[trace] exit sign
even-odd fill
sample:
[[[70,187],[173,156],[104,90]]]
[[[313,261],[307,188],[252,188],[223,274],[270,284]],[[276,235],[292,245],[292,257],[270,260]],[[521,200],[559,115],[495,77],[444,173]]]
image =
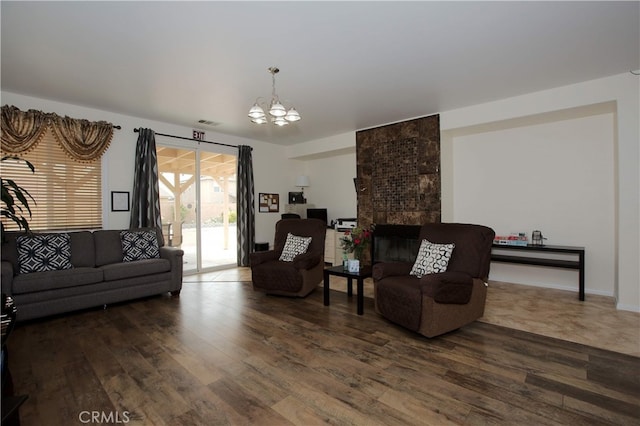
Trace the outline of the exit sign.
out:
[[[205,132],[203,131],[193,129],[193,139],[204,141],[205,137]]]

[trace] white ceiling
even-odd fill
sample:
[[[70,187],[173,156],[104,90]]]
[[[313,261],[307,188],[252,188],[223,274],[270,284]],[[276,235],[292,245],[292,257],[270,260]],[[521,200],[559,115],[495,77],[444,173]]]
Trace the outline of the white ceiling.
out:
[[[622,2],[91,2],[1,2],[1,90],[286,145],[292,144],[550,88],[640,69],[640,2]],[[246,113],[258,96],[271,97],[269,66],[278,66],[277,91],[282,101],[294,104],[304,119],[285,128],[251,124]],[[196,124],[200,118],[221,123],[213,128]]]

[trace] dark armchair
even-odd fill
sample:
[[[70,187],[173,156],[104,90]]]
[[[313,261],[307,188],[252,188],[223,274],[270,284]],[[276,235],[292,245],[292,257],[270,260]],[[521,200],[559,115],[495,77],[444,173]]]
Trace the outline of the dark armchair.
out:
[[[262,291],[269,294],[304,297],[313,291],[323,281],[325,239],[326,231],[326,225],[323,221],[316,219],[285,219],[277,222],[275,227],[274,250],[252,253],[250,259],[253,286],[254,290]],[[283,261],[279,260],[284,248],[288,233],[300,237],[308,237],[312,238],[305,253],[297,255],[290,261]]]
[[[373,267],[373,273],[376,311],[389,320],[428,337],[433,337],[461,327],[483,316],[486,297],[491,254],[491,247],[495,234],[492,229],[481,225],[450,223],[435,223],[422,226],[419,239],[438,244],[455,244],[446,271],[417,276],[410,274],[413,264],[406,262],[377,263]]]

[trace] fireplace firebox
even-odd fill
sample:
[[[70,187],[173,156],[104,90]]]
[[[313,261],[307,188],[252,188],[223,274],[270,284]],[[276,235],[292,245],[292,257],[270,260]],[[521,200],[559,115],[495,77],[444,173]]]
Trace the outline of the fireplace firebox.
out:
[[[374,227],[371,250],[372,258],[372,264],[380,262],[396,262],[400,261],[407,262],[414,262],[420,246],[419,234],[421,225],[378,224]]]

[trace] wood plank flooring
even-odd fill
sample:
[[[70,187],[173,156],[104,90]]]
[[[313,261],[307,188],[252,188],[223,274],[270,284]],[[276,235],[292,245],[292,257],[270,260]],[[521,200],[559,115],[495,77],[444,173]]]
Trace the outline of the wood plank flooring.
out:
[[[330,307],[323,306],[321,290],[304,299],[267,296],[253,291],[249,282],[224,282],[186,282],[179,299],[163,296],[27,323],[16,328],[9,341],[10,365],[17,393],[27,393],[30,397],[21,409],[22,426],[86,424],[87,412],[106,413],[113,424],[148,425],[311,425],[327,423],[341,425],[640,425],[640,358],[478,321],[439,338],[428,339],[387,322],[373,311],[373,300],[365,297],[365,315],[357,316],[355,299],[332,290]]]

